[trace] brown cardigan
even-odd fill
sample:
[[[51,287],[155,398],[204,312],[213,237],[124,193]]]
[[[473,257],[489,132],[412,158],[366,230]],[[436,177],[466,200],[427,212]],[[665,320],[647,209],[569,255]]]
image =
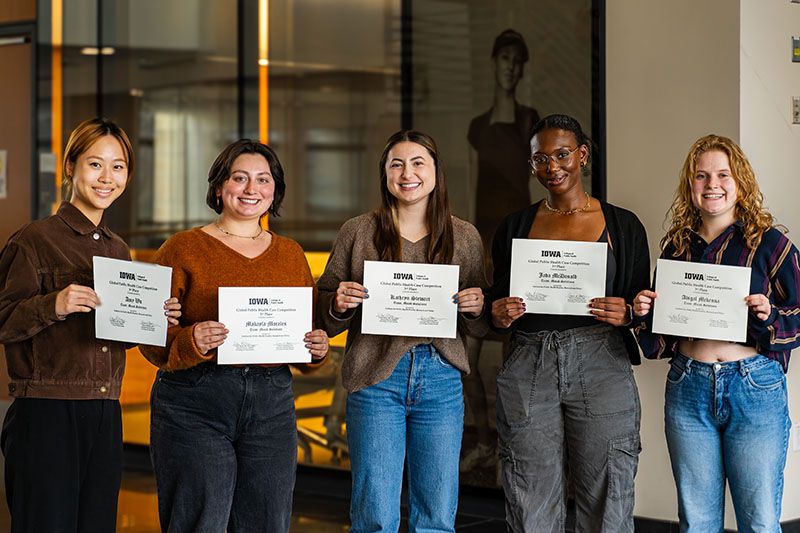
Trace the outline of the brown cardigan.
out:
[[[363,265],[365,260],[379,260],[378,253],[373,242],[377,222],[373,214],[365,214],[347,221],[340,230],[324,272],[318,281],[319,296],[316,317],[331,337],[349,328],[342,368],[343,387],[353,392],[380,382],[389,377],[404,354],[418,344],[433,344],[446,360],[464,373],[470,372],[465,346],[465,333],[481,338],[488,330],[488,324],[483,316],[473,317],[465,313],[459,313],[457,338],[453,339],[408,337],[361,334],[361,306],[339,317],[333,313],[332,304],[339,281],[354,281],[363,284]],[[452,264],[459,264],[459,290],[472,287],[486,288],[482,242],[477,230],[466,221],[453,217],[453,225],[455,249]],[[415,243],[402,240],[402,262],[426,263],[427,237]]]
[[[217,350],[213,349],[204,355],[199,352],[194,344],[193,329],[197,323],[218,319],[218,287],[255,287],[259,286],[288,287],[315,286],[302,248],[295,241],[272,234],[272,242],[267,250],[255,258],[247,258],[208,234],[199,227],[175,234],[160,247],[154,258],[154,262],[172,268],[172,296],[177,296],[183,307],[179,325],[168,328],[166,347],[140,346],[142,353],[150,362],[162,369],[171,371],[188,368],[198,364],[216,359]],[[324,359],[314,363],[294,365],[303,371],[314,369],[323,363]]]

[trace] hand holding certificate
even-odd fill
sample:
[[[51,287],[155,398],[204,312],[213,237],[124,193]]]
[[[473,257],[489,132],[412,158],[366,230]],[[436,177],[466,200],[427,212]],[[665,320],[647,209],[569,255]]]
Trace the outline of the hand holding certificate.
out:
[[[96,256],[93,258],[95,291],[100,301],[96,309],[95,320],[96,338],[159,346],[165,346],[168,320],[164,313],[164,302],[170,298],[172,269],[154,264],[120,260]]]
[[[308,363],[312,359],[303,337],[312,329],[312,287],[219,287],[219,319],[229,331],[225,340],[218,348],[218,364],[253,364]]]
[[[569,315],[589,315],[589,302],[594,298],[605,297],[607,247],[608,243],[530,239],[513,239],[511,265],[510,296],[523,298],[527,313],[539,313]]]
[[[684,337],[739,342],[745,342],[748,308],[745,299],[749,294],[751,269],[746,267],[719,265],[659,259],[657,265],[656,291],[658,295],[653,308],[653,332]]]
[[[362,333],[416,337],[456,338],[457,315],[458,309],[452,298],[458,291],[459,265],[449,265],[372,261],[364,261],[364,286],[369,289],[369,298],[363,301],[362,322]]]

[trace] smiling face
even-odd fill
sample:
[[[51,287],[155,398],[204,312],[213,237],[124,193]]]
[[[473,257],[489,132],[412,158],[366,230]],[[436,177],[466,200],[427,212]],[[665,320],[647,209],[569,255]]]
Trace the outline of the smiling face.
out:
[[[436,180],[436,164],[427,149],[421,145],[410,141],[403,141],[392,146],[388,153],[385,170],[387,178],[387,187],[390,194],[396,198],[399,206],[422,205],[427,206],[428,199],[435,186]]]
[[[127,184],[128,178],[128,166],[122,146],[115,136],[106,135],[99,138],[85,151],[78,156],[74,163],[68,162],[66,168],[72,182],[72,196],[70,202],[95,224],[99,224],[104,210],[108,208],[123,192]]]
[[[735,209],[737,204],[737,184],[732,172],[729,158],[724,152],[716,150],[703,152],[698,158],[692,183],[692,203],[700,212],[703,218],[713,217],[729,224],[736,221]]]
[[[230,177],[223,182],[221,186],[217,188],[217,194],[222,202],[222,214],[227,217],[231,217],[239,219],[258,219],[267,212],[274,199],[275,183],[269,164],[265,157],[259,154],[245,153],[236,158],[231,168]]]
[[[513,92],[522,77],[524,62],[522,52],[518,46],[512,44],[504,46],[499,49],[494,57],[494,61],[495,79],[497,86],[505,90]]]
[[[535,169],[535,174],[539,182],[553,194],[564,194],[576,187],[582,187],[581,180],[581,162],[586,160],[588,156],[588,148],[584,145],[579,146],[574,134],[570,131],[553,128],[547,128],[537,133],[531,140],[531,149],[532,157],[545,157],[550,156],[546,164]]]

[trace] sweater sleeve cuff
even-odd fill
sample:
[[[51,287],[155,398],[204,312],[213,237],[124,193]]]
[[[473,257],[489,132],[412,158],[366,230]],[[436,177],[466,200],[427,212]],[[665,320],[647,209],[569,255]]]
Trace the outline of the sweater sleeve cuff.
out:
[[[213,359],[216,350],[211,350],[205,355],[199,352],[194,340],[193,332],[197,324],[195,324],[190,327],[185,328],[179,333],[174,342],[172,352],[167,363],[167,370],[176,370],[188,368]]]
[[[778,316],[778,311],[776,307],[772,305],[770,314],[766,320],[760,320],[755,313],[749,311],[749,318],[751,322],[751,325],[760,330],[764,330],[769,325],[776,321]]]
[[[333,308],[333,304],[331,301],[328,311],[329,316],[335,320],[341,322],[346,322],[351,320],[355,314],[357,307],[355,308],[349,309],[343,313],[336,312]]]
[[[327,362],[328,356],[330,353],[330,348],[323,358],[317,361],[313,361],[309,363],[306,363],[295,365],[301,373],[306,374],[313,372],[317,370]]]

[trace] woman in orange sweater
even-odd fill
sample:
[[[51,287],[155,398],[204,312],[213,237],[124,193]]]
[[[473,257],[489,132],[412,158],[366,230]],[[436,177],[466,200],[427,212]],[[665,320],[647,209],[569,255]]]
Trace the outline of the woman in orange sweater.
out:
[[[143,348],[144,355],[160,369],[151,394],[151,453],[157,484],[160,518],[162,531],[288,531],[296,466],[297,438],[291,373],[287,365],[217,365],[217,347],[224,343],[228,330],[218,319],[218,287],[277,286],[314,286],[303,251],[296,242],[262,229],[260,221],[268,212],[276,216],[285,192],[283,169],[273,150],[257,141],[244,139],[231,144],[219,155],[209,171],[207,204],[221,216],[210,224],[174,235],[159,248],[154,261],[173,268],[172,291],[184,305],[180,324],[169,329],[166,348]],[[302,372],[321,365],[328,351],[329,340],[324,330],[314,330],[305,334],[305,344],[312,356],[312,363],[298,366]]]

